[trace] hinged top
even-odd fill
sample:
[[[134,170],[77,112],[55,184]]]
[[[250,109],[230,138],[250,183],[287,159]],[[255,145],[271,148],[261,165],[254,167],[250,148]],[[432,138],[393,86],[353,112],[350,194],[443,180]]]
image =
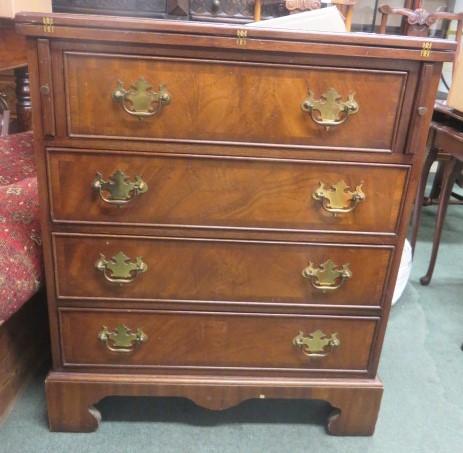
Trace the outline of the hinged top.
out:
[[[250,26],[179,21],[84,15],[58,14],[47,15],[47,24],[53,23],[53,37],[69,39],[140,43],[191,45],[194,36],[194,47],[219,48],[238,48],[244,51],[279,52],[309,53],[313,54],[357,56],[375,58],[403,58],[417,60],[452,61],[457,43],[448,40],[363,33],[344,33],[312,32],[292,30],[257,28]],[[50,32],[44,25],[44,15],[37,13],[17,13],[16,18],[16,27],[18,32],[30,36],[50,36]],[[432,51],[423,53],[423,43],[432,43]]]

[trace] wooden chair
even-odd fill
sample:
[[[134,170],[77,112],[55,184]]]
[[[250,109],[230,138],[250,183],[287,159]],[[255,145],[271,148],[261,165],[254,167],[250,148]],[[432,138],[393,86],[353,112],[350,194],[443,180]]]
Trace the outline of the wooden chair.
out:
[[[410,36],[416,36],[425,37],[429,35],[430,27],[440,20],[447,21],[457,21],[457,26],[455,39],[458,44],[456,55],[458,55],[461,40],[463,21],[463,13],[457,13],[441,11],[430,12],[420,8],[413,10],[405,8],[394,8],[387,5],[382,5],[377,9],[381,14],[380,33],[385,34],[388,19],[390,15],[399,15],[406,19],[403,21],[402,34]],[[448,25],[444,29],[448,30]]]
[[[285,7],[291,14],[304,11],[315,10],[321,8],[321,0],[284,0]],[[336,5],[345,19],[346,31],[350,32],[352,23],[353,8],[357,2],[357,0],[332,0],[332,4]],[[255,0],[254,7],[254,20],[258,22],[261,18],[261,6],[264,4],[277,4],[282,3],[282,0]]]
[[[426,275],[420,279],[421,285],[427,285],[431,280],[437,256],[445,216],[455,181],[461,173],[463,167],[461,161],[463,154],[463,125],[463,114],[455,114],[444,103],[437,101],[434,110],[433,121],[428,135],[427,152],[416,196],[412,224],[412,230],[410,242],[413,252],[415,248],[421,214],[423,205],[438,204],[438,209],[431,256]],[[388,17],[392,15],[398,15],[405,18],[402,29],[404,33],[410,36],[428,36],[431,26],[439,20],[457,22],[455,37],[458,44],[452,71],[454,72],[456,59],[458,57],[461,40],[463,23],[463,13],[454,13],[442,11],[429,12],[420,8],[413,10],[405,8],[392,8],[387,5],[381,5],[378,9],[382,15],[380,29],[380,33],[385,33]],[[425,197],[425,191],[431,168],[434,162],[438,163],[437,171],[429,197]],[[448,22],[443,28],[448,30]],[[460,154],[458,148],[462,148]]]

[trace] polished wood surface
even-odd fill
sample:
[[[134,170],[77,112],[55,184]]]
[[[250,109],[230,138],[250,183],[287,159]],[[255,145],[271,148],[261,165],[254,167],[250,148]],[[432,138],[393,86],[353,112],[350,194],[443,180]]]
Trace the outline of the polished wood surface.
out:
[[[143,154],[132,151],[115,153],[52,149],[48,150],[53,220],[58,223],[69,222],[91,222],[138,225],[142,224],[191,227],[240,229],[244,228],[305,231],[316,230],[396,233],[403,195],[406,190],[409,167],[402,165],[371,165],[286,159],[256,158],[223,158],[201,155],[202,147],[192,147],[189,155],[175,154],[175,145],[170,145],[171,154]],[[130,203],[122,207],[112,205],[101,198],[99,193],[91,189],[91,184],[99,172],[106,181],[118,170],[123,171],[133,183],[139,175],[148,187],[147,192],[139,195]],[[323,181],[327,189],[342,179],[353,193],[359,185],[366,198],[350,212],[334,214],[323,208],[321,201],[314,199],[313,194]],[[350,209],[353,205],[352,197],[346,197],[345,208]],[[110,197],[109,193],[102,190],[102,197]]]
[[[262,375],[293,370],[292,374],[315,375],[329,375],[331,371],[348,375],[354,373],[367,375],[371,350],[378,318],[356,318],[320,317],[262,314],[245,315],[241,314],[198,313],[170,311],[153,312],[77,310],[64,308],[58,311],[63,334],[63,367],[118,369],[123,368],[152,373],[169,372],[194,372],[198,373],[225,372],[229,374],[242,374],[251,371]],[[111,331],[122,323],[133,331],[139,328],[147,335],[147,343],[141,343],[133,353],[113,352],[97,337],[104,324]],[[306,335],[320,329],[327,337],[336,334],[340,342],[339,346],[327,351],[325,357],[307,357],[291,342],[301,331]],[[81,335],[90,331],[93,335]]]
[[[95,55],[69,52],[64,55],[66,103],[68,107],[68,131],[72,137],[87,137],[91,136],[186,140],[257,143],[392,150],[395,145],[400,147],[401,143],[394,142],[407,125],[398,118],[408,74],[403,71],[370,71],[357,69],[285,66],[265,64],[216,62],[212,60],[194,61],[172,58],[124,58],[109,54]],[[172,97],[171,105],[167,105],[156,117],[143,121],[126,113],[112,99],[112,93],[117,87],[118,80],[122,81],[126,90],[141,77],[142,75],[156,92],[160,84],[164,84]],[[317,100],[331,87],[335,88],[343,101],[347,101],[349,95],[355,92],[355,99],[359,106],[359,112],[351,116],[344,124],[333,126],[327,131],[310,119],[308,113],[301,110],[301,104],[309,95],[309,88]],[[382,116],[382,123],[372,123],[371,119],[380,109]],[[362,130],[362,134],[353,134],[351,130]],[[329,64],[337,64],[333,58]],[[185,86],[189,94],[185,96]]]
[[[335,435],[354,435],[371,436],[374,432],[383,390],[382,383],[377,379],[366,380],[352,379],[337,380],[321,379],[312,380],[309,385],[305,379],[251,378],[228,378],[226,382],[222,377],[207,378],[203,376],[187,375],[178,377],[161,375],[155,376],[141,375],[73,373],[52,372],[46,382],[47,397],[50,427],[59,427],[63,431],[91,432],[98,428],[101,418],[100,412],[92,405],[109,395],[128,396],[172,396],[187,397],[199,405],[214,410],[226,409],[248,399],[282,398],[287,399],[313,399],[326,400],[335,408],[328,419],[327,428],[329,433]]]
[[[14,20],[4,18],[0,18],[0,39],[1,43],[0,48],[0,70],[15,69],[19,67],[23,67],[27,65],[26,40],[24,36],[17,34],[14,28]]]
[[[247,40],[239,39],[239,27],[119,18],[53,16],[54,34],[45,32],[39,15],[18,15],[18,30],[29,36],[34,101],[40,106],[34,117],[42,209],[42,221],[53,353],[53,369],[46,382],[50,426],[51,430],[89,431],[97,428],[99,415],[90,406],[107,395],[183,396],[209,408],[222,409],[248,398],[317,398],[329,401],[336,410],[326,425],[332,434],[372,435],[378,413],[383,387],[376,375],[394,287],[426,141],[421,131],[428,129],[442,62],[452,60],[455,43],[435,40],[429,57],[422,54],[423,39],[349,34],[326,35],[313,33],[247,29]],[[164,82],[173,99],[159,115],[141,121],[128,114],[110,98],[119,80],[131,85],[143,75],[155,90]],[[333,87],[343,96],[354,94],[361,107],[342,124],[326,128],[311,121],[300,105],[311,89],[316,97]],[[108,205],[91,186],[98,172],[107,179],[116,171],[145,179],[149,189],[123,208]],[[330,214],[311,196],[321,181],[329,186],[341,179],[354,188],[361,183],[367,198],[350,212]],[[121,324],[147,330],[148,340],[131,353],[110,352],[97,335],[103,328],[114,329]],[[317,362],[307,361],[292,344],[293,337],[320,329],[326,335],[339,334],[340,344]],[[312,262],[316,267],[330,259],[353,272],[337,290],[316,289],[301,273]],[[132,282],[110,281],[114,275],[100,265],[120,252],[132,260],[143,260],[148,268]]]
[[[177,303],[209,301],[213,307],[215,302],[253,302],[265,305],[338,305],[361,305],[380,306],[385,281],[388,274],[393,247],[294,243],[242,241],[157,238],[143,238],[112,236],[99,237],[78,235],[72,236],[58,235],[54,237],[55,262],[58,296],[62,298],[115,299],[166,300],[177,300]],[[124,285],[108,282],[102,272],[95,270],[95,264],[101,253],[108,260],[121,251],[133,261],[139,255],[149,268],[132,283]],[[302,277],[302,272],[312,261],[316,268],[331,258],[339,268],[348,263],[353,276],[336,290],[323,292],[314,288],[310,281]],[[245,311],[252,310],[253,303]]]

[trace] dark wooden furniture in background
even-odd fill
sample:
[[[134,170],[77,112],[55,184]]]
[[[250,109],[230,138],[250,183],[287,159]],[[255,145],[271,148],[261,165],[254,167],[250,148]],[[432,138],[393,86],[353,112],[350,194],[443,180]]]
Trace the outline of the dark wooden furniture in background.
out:
[[[97,14],[158,18],[172,18],[199,21],[242,23],[254,21],[254,2],[250,0],[144,0],[117,0],[109,2],[105,0],[52,0],[53,12],[64,13]],[[262,18],[276,17],[289,14],[284,5],[284,0],[277,1],[273,0],[262,7]]]
[[[439,177],[441,185],[435,198],[438,204],[432,250],[427,272],[420,280],[422,285],[428,285],[431,281],[436,262],[445,217],[455,183],[462,173],[463,167],[463,113],[457,111],[448,107],[442,102],[438,102],[435,106],[434,114],[428,139],[428,150],[421,179],[417,193],[412,225],[411,244],[414,250],[416,243],[425,192],[426,184],[432,164],[439,160],[441,173]]]
[[[19,132],[26,131],[31,129],[31,106],[28,69],[25,42],[25,37],[16,34],[14,27],[14,20],[0,18],[0,92],[4,93],[8,104],[13,113],[10,119],[17,117],[17,126],[15,131]],[[13,79],[14,83],[15,97],[13,97]]]
[[[13,408],[18,398],[26,387],[32,377],[41,369],[50,363],[50,341],[47,314],[47,307],[45,291],[41,290],[8,320],[0,326],[0,426]]]
[[[3,209],[8,202],[3,196],[5,186],[18,187],[9,184],[14,178],[9,178],[2,170],[9,168],[9,177],[15,163],[23,170],[25,166],[25,161],[17,146],[18,138],[30,145],[31,158],[34,152],[32,134],[28,133],[9,135],[9,112],[7,103],[0,96],[0,214],[3,231],[9,230],[9,234],[0,237],[0,266],[2,277],[2,281],[0,285],[0,427],[13,408],[17,399],[38,370],[50,362],[50,342],[47,305],[45,290],[41,290],[23,304],[16,299],[12,299],[9,284],[22,287],[24,291],[16,291],[20,293],[26,293],[24,276],[18,278],[18,273],[11,273],[5,270],[5,261],[1,259],[1,254],[9,252],[9,265],[14,268],[16,263],[30,263],[27,253],[13,253],[14,248],[5,248],[6,237],[10,238],[13,242],[17,241],[18,236],[13,230],[12,226]],[[31,202],[24,196],[16,196],[16,203],[26,206]],[[14,307],[19,307],[7,320],[5,312],[1,309],[7,305],[11,311]],[[7,150],[10,156],[9,162],[4,161],[3,149]],[[28,244],[20,242],[20,248],[28,249]],[[31,224],[31,218],[24,218],[24,224]],[[18,210],[15,214],[23,217],[24,211]],[[28,163],[34,163],[32,158]],[[31,275],[32,281],[36,275]],[[30,209],[27,214],[32,215]]]
[[[383,388],[377,370],[398,269],[424,153],[424,148],[442,63],[452,60],[456,43],[432,39],[432,52],[425,52],[427,40],[375,35],[322,34],[196,23],[90,16],[53,15],[45,19],[54,29],[44,29],[42,15],[32,14],[17,17],[17,30],[29,37],[32,90],[42,212],[42,224],[54,367],[46,381],[50,428],[59,431],[92,431],[98,426],[99,417],[92,405],[107,395],[183,396],[211,409],[224,409],[249,398],[303,398],[328,400],[336,410],[328,421],[328,432],[341,435],[371,435],[375,428]]]
[[[416,243],[423,204],[427,205],[434,204],[436,199],[439,206],[437,216],[431,256],[427,272],[420,280],[422,286],[430,283],[435,265],[445,216],[455,182],[460,175],[462,170],[463,150],[461,150],[463,136],[461,132],[463,123],[463,114],[448,107],[441,101],[437,101],[435,105],[433,120],[429,131],[427,151],[417,192],[412,223],[412,231],[410,241],[413,252],[414,251]],[[438,21],[444,21],[443,30],[448,30],[450,21],[456,21],[455,40],[457,44],[457,48],[453,62],[452,72],[454,73],[461,43],[463,24],[463,13],[457,13],[441,11],[428,11],[420,8],[415,10],[404,8],[392,8],[387,5],[382,5],[378,9],[382,15],[380,32],[385,34],[388,17],[393,14],[405,17],[403,32],[410,36],[416,36],[427,37],[430,32],[430,27]],[[431,192],[429,197],[425,197],[425,190],[430,174],[431,168],[434,163],[438,165]]]
[[[457,25],[455,32],[455,40],[457,43],[457,50],[455,54],[458,55],[461,42],[463,23],[463,13],[459,13],[440,11],[428,11],[423,9],[393,8],[387,5],[382,5],[377,9],[381,14],[381,18],[380,33],[386,33],[386,27],[389,16],[394,15],[401,16],[405,18],[402,34],[412,36],[429,37],[430,27],[439,21],[455,21]],[[449,26],[443,28],[447,30]]]
[[[54,12],[64,12],[78,14],[98,14],[114,16],[115,15],[120,16],[143,17],[163,19],[169,16],[177,16],[180,18],[187,18],[189,14],[189,0],[113,0],[109,1],[105,0],[52,0],[52,8]]]

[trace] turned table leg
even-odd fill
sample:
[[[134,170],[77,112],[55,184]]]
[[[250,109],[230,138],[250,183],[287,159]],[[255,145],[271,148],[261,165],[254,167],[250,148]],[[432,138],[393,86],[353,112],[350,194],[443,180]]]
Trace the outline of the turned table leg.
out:
[[[420,283],[423,285],[428,285],[432,277],[437,257],[443,227],[446,213],[453,186],[457,177],[461,173],[463,166],[463,162],[453,157],[446,163],[445,171],[443,175],[443,183],[439,197],[439,201],[436,224],[433,239],[433,243],[431,257],[426,275],[420,278]]]
[[[32,129],[31,118],[32,104],[31,106],[30,84],[28,66],[14,69],[14,71],[16,82],[16,86],[17,110],[18,132],[24,132]]]

